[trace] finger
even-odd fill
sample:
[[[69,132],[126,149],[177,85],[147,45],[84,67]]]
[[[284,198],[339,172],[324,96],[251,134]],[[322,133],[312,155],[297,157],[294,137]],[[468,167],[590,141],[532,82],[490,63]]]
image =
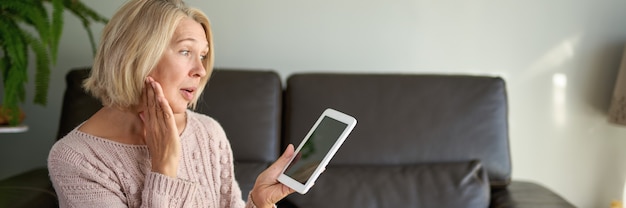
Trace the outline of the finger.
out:
[[[145,80],[143,91],[144,91],[143,94],[144,99],[143,102],[145,103],[143,103],[146,110],[148,109],[148,91],[150,84],[149,80],[147,77]]]
[[[166,121],[165,118],[168,118],[163,114],[165,108],[162,105],[163,100],[165,100],[162,90],[159,93],[160,85],[156,80],[155,80],[151,77],[149,77],[151,82],[151,89],[150,89],[152,93],[152,107],[154,119],[153,124],[155,127],[159,127],[165,123],[166,125]]]
[[[167,119],[173,117],[173,112],[166,99],[161,86],[159,82],[154,81],[154,87],[155,93],[157,96],[159,103],[159,107],[162,112],[161,111],[163,117]]]
[[[150,96],[149,98],[150,81],[148,77],[145,80],[143,91],[143,102],[144,112],[143,110],[144,116],[144,124],[148,124],[146,123],[149,121],[150,113],[150,101],[149,103]]]
[[[143,89],[143,104],[144,108],[142,112],[140,112],[140,118],[141,118],[143,122],[143,126],[144,140],[147,144],[148,142],[148,134],[147,129],[149,126],[149,124],[151,116],[150,116],[149,97],[150,81],[148,77],[146,77]]]
[[[161,91],[157,90],[160,89],[160,85],[157,81],[153,80],[152,83],[152,90],[154,94],[154,100],[155,116],[158,120],[156,121],[159,123],[164,123],[166,116],[164,116],[164,113],[165,109],[162,104],[164,95],[163,94],[162,89]]]
[[[289,144],[282,156],[283,157],[289,159],[293,156],[294,152],[294,148],[293,144]]]
[[[146,99],[148,115],[149,118],[154,118],[155,112],[154,103],[155,105],[154,98],[154,93],[153,80],[151,77],[147,77],[148,82],[146,88],[147,99]]]
[[[283,184],[277,181],[278,176],[283,169],[289,162],[294,153],[294,148],[292,144],[289,144],[282,156],[269,167],[258,176],[254,186],[251,194],[256,198],[269,203],[270,204],[274,204],[286,196],[294,192],[294,190]]]
[[[151,77],[147,76],[148,84],[146,87],[147,93],[147,110],[146,108],[147,114],[147,119],[146,126],[144,126],[144,129],[151,142],[156,142],[156,140],[160,138],[155,131],[161,129],[158,122],[162,119],[159,118],[159,113],[157,97],[154,88],[155,84],[155,80]]]

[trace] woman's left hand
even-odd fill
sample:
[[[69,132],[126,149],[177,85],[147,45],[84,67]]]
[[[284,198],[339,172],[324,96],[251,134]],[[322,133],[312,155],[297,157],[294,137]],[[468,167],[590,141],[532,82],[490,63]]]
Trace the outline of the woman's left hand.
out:
[[[291,158],[294,153],[294,147],[290,144],[285,151],[281,157],[276,161],[268,168],[261,173],[257,178],[254,186],[251,192],[251,198],[256,207],[261,208],[269,207],[273,207],[276,203],[288,195],[294,192],[294,190],[281,183],[277,180],[282,171],[286,166],[289,162]]]

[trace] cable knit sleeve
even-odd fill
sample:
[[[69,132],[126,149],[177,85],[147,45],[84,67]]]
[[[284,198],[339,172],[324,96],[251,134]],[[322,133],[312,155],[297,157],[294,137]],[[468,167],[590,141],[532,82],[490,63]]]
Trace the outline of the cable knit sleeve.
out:
[[[165,208],[170,207],[192,207],[190,205],[196,195],[197,188],[195,184],[178,179],[169,177],[155,172],[152,172],[147,175],[142,196],[143,202],[141,207],[161,207]]]

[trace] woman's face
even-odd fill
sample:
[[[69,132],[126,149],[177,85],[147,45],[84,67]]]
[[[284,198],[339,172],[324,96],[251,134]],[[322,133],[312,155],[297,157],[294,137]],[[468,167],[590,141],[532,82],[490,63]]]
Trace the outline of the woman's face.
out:
[[[149,75],[162,86],[163,92],[171,107],[173,112],[177,114],[185,112],[189,103],[197,96],[197,90],[200,86],[202,77],[206,76],[207,72],[202,63],[207,56],[209,50],[205,32],[201,24],[190,18],[185,18],[178,25],[172,39],[158,63],[156,67]]]

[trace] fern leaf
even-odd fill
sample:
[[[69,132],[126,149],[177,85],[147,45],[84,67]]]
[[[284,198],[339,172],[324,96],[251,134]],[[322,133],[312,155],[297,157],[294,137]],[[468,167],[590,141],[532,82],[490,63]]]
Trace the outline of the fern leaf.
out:
[[[27,24],[33,27],[37,32],[44,44],[47,45],[50,43],[51,36],[50,23],[47,11],[39,1],[28,0],[26,1],[10,1],[2,3],[3,15],[9,16],[11,19],[18,20]]]
[[[52,0],[53,9],[52,22],[51,28],[52,32],[51,38],[50,49],[51,57],[53,65],[56,64],[58,49],[59,44],[63,28],[63,13],[64,9],[63,0]]]
[[[0,0],[0,71],[4,93],[2,102],[5,107],[16,108],[13,112],[18,114],[17,106],[25,100],[26,90],[25,86],[28,80],[29,48],[35,55],[35,90],[34,103],[45,105],[47,101],[47,95],[51,65],[56,63],[60,38],[63,30],[63,13],[66,8],[80,19],[89,36],[90,42],[95,55],[96,46],[90,24],[94,22],[100,22],[105,24],[109,21],[101,16],[78,0]],[[52,5],[52,13],[50,17],[48,11],[44,5],[46,1]]]
[[[83,16],[85,16],[92,20],[96,22],[99,22],[104,24],[108,23],[108,19],[100,15],[96,12],[88,7],[83,3],[79,1],[74,1],[74,3],[76,6],[76,12],[79,12],[83,14]]]
[[[5,18],[0,18],[0,33],[5,43],[4,48],[6,54],[4,55],[9,57],[10,61],[9,65],[14,66],[25,69],[27,65],[28,56],[27,55],[27,50],[25,50],[25,40],[19,35],[24,32],[20,29],[15,22]]]
[[[3,65],[8,66],[2,73],[4,86],[3,107],[13,114],[19,112],[17,107],[20,102],[23,102],[25,95],[25,89],[24,84],[27,80],[26,69],[28,62],[28,54],[25,45],[24,39],[20,35],[23,31],[19,28],[15,22],[8,18],[0,17],[0,37],[2,38],[4,55],[3,60]],[[14,124],[18,121],[16,115],[12,115],[10,123]]]
[[[1,59],[2,63],[0,66],[0,74],[2,77],[2,87],[6,81],[7,74],[8,70],[8,66],[10,62],[10,60],[7,54],[7,51],[5,43],[8,43],[6,39],[9,37],[4,37],[9,33],[2,29],[6,27],[2,26],[3,25],[8,25],[7,21],[9,21],[5,18],[1,18],[0,16],[0,44],[1,48],[0,49],[2,53],[1,52],[0,61]]]
[[[18,69],[15,67],[11,67],[7,70],[9,71],[8,76],[7,82],[5,82],[5,88],[4,92],[5,94],[3,102],[3,107],[4,113],[9,113],[10,119],[9,121],[10,125],[16,125],[18,121],[19,111],[19,107],[18,109],[19,104],[18,95],[16,95],[24,91],[23,82],[20,82],[19,78],[20,77],[16,75],[20,69]]]
[[[93,10],[89,8],[80,1],[68,0],[64,0],[65,5],[74,15],[80,19],[83,24],[84,29],[87,31],[91,46],[93,55],[95,55],[97,47],[94,38],[93,33],[90,27],[90,23],[93,21],[98,22],[105,24],[108,22],[108,19],[98,14]]]
[[[33,3],[33,9],[27,10],[31,16],[29,16],[30,20],[30,24],[35,28],[39,35],[40,40],[46,45],[51,44],[52,40],[52,31],[50,26],[50,22],[47,10],[44,8],[43,4],[37,2],[40,1],[34,1],[38,3]]]
[[[3,106],[4,110],[8,109],[8,111],[11,115],[10,124],[17,124],[19,115],[18,106],[20,102],[23,102],[25,95],[25,89],[24,84],[27,80],[26,70],[28,55],[24,40],[20,34],[24,32],[19,28],[15,22],[8,18],[0,17],[0,37],[2,38],[4,55],[2,62],[4,66],[8,66],[2,73],[3,77],[4,89]]]
[[[7,63],[6,56],[1,56],[0,59],[0,76],[5,77],[5,72],[6,72],[8,67]],[[4,48],[0,48],[0,50],[1,54],[7,53],[5,51],[4,53]],[[2,79],[3,81],[4,84],[4,79]]]
[[[34,103],[46,105],[47,101],[47,93],[49,85],[50,69],[50,61],[48,53],[45,46],[37,39],[28,33],[24,33],[23,36],[31,47],[36,56],[36,61],[35,84],[35,90]]]

